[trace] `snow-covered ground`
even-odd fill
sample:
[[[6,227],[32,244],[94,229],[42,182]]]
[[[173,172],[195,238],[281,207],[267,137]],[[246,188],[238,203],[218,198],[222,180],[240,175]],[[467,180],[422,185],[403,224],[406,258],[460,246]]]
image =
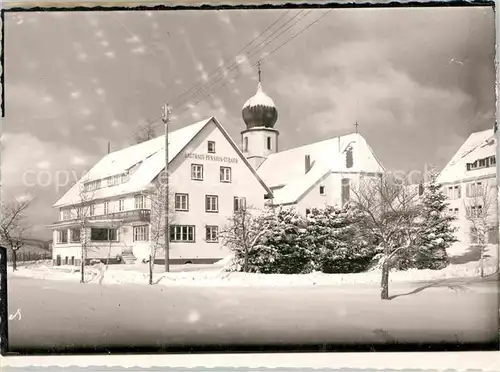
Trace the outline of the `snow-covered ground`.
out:
[[[380,279],[380,272],[376,270],[364,273],[350,274],[331,274],[315,273],[303,275],[263,274],[251,274],[235,272],[231,273],[223,271],[232,259],[228,257],[212,265],[172,265],[170,273],[163,273],[163,265],[156,265],[153,281],[157,284],[167,286],[211,286],[215,287],[224,286],[249,287],[308,286],[326,286],[348,284],[379,283]],[[91,283],[105,284],[109,285],[125,283],[148,284],[148,264],[136,264],[134,265],[112,265],[105,269],[104,265],[88,267],[86,270],[85,281]],[[442,270],[413,270],[394,272],[390,274],[390,282],[412,282],[444,279],[478,277],[480,273],[480,265],[478,261],[471,261],[460,264],[452,264]],[[54,267],[47,263],[42,262],[28,266],[24,266],[10,275],[41,279],[71,281],[80,281],[80,275],[78,268],[66,266]],[[497,246],[492,245],[487,247],[487,256],[484,261],[484,272],[487,276],[497,271],[498,264],[497,253]],[[457,250],[457,254],[460,255],[464,252]]]

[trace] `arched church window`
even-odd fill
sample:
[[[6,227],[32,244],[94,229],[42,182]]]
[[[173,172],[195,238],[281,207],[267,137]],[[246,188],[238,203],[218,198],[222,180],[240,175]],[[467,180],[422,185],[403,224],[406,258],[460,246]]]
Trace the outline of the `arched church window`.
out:
[[[248,137],[245,137],[244,140],[244,149],[243,151],[247,152],[248,150]]]
[[[267,150],[271,150],[271,137],[268,136],[267,139]]]
[[[349,148],[346,152],[346,168],[351,168],[353,165],[353,153],[352,148]]]

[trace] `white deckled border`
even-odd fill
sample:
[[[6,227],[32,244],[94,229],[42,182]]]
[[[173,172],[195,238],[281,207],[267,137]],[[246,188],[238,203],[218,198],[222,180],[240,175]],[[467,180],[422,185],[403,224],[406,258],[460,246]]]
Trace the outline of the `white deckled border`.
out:
[[[140,367],[145,368],[163,366],[170,368],[196,368],[201,371],[205,368],[263,368],[295,368],[302,370],[306,368],[323,369],[327,368],[332,371],[337,368],[380,370],[400,370],[404,369],[419,370],[444,370],[465,371],[469,370],[494,371],[500,371],[500,352],[484,352],[390,353],[294,353],[272,354],[212,354],[160,355],[74,356],[40,357],[12,357],[4,358],[1,362],[1,366],[20,367],[36,366],[47,367],[56,365],[61,367],[78,366],[82,367],[97,366],[102,366]]]

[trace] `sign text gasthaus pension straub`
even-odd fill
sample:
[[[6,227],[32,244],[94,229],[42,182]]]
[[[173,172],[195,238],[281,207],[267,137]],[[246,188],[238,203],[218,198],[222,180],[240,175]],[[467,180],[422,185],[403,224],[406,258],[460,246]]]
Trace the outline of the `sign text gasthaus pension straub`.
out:
[[[205,154],[187,153],[186,151],[185,156],[186,158],[211,161],[229,163],[238,163],[238,159],[234,157],[228,157]]]

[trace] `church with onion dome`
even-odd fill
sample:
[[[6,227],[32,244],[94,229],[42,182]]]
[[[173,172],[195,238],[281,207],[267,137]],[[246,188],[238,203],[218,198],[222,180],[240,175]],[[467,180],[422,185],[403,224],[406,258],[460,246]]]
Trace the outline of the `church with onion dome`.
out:
[[[277,206],[291,206],[303,213],[314,207],[320,208],[326,205],[336,205],[341,206],[347,202],[351,195],[351,189],[359,183],[361,177],[380,177],[385,170],[364,138],[358,131],[358,125],[353,133],[281,151],[279,147],[279,118],[278,109],[272,99],[264,91],[259,67],[259,80],[256,93],[245,102],[242,109],[242,117],[246,127],[241,133],[241,144],[242,152],[260,177],[272,191],[272,199],[270,203]]]
[[[357,130],[353,133],[282,151],[279,145],[279,111],[272,98],[265,93],[259,71],[259,80],[255,94],[246,101],[242,108],[242,127],[240,143],[236,143],[214,116],[168,133],[169,211],[169,252],[171,264],[201,263],[216,262],[230,253],[219,241],[219,231],[226,226],[230,217],[247,206],[262,210],[266,206],[290,206],[305,214],[311,208],[329,205],[342,205],[351,197],[351,190],[362,177],[379,177],[384,169],[367,142]],[[165,135],[107,154],[53,204],[60,218],[49,226],[53,233],[53,259],[55,265],[78,265],[82,256],[82,238],[93,248],[87,252],[84,259],[121,263],[147,262],[153,248],[164,245],[163,221],[158,211],[158,201],[163,202],[156,192],[163,185],[166,162]],[[164,263],[164,253],[156,248],[154,258],[157,263]]]

